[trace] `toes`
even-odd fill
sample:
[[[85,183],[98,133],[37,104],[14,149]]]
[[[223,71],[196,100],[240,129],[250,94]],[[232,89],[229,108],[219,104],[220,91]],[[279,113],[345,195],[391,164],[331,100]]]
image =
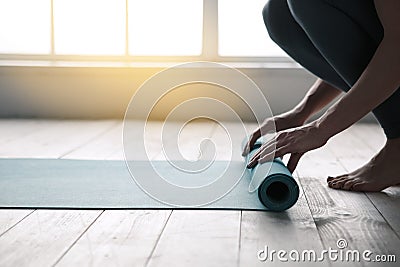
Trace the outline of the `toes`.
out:
[[[346,180],[342,180],[338,181],[332,184],[332,188],[338,189],[342,189],[343,184],[348,181]]]
[[[328,176],[327,181],[328,182],[332,181],[336,179],[342,178],[346,176],[348,176],[348,174],[342,174],[344,175],[335,176],[337,177]]]
[[[328,176],[327,181],[328,182],[329,182],[336,178],[337,177]]]
[[[328,186],[332,188],[336,189],[340,188],[339,183],[341,181],[333,181],[329,183],[328,182]]]
[[[343,178],[336,178],[328,182],[328,185],[330,188],[347,190],[352,191],[366,191],[367,184],[365,181],[361,181],[355,178],[352,178],[348,176],[345,177],[341,176]]]
[[[335,180],[331,180],[329,181],[328,182],[328,187],[332,187],[333,183],[334,185]]]
[[[361,182],[357,182],[353,184],[350,188],[351,191],[365,191],[367,186],[367,183],[363,181],[359,181]]]
[[[328,182],[328,186],[332,188],[339,189],[342,187],[343,183],[347,182],[349,178],[347,175],[345,176],[339,176],[342,178],[335,178],[331,180]]]
[[[336,180],[337,181],[335,178],[334,180],[328,181],[328,186],[332,188],[333,188],[333,185],[336,184]]]
[[[350,179],[343,184],[341,189],[346,190],[352,190],[353,185],[357,183],[358,181],[355,179]]]

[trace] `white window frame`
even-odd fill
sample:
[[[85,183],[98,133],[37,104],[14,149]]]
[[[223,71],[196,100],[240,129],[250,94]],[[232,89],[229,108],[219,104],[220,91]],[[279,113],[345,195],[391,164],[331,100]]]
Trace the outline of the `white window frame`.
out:
[[[125,0],[126,10],[125,55],[116,56],[98,55],[94,56],[88,55],[59,55],[55,54],[54,35],[54,19],[53,4],[54,0],[49,0],[51,3],[51,52],[48,54],[0,54],[0,60],[19,60],[32,61],[36,60],[45,61],[77,61],[112,62],[124,62],[128,63],[149,62],[176,62],[199,61],[233,62],[280,63],[294,63],[294,61],[288,57],[270,57],[222,56],[218,55],[218,0],[203,0],[203,24],[202,53],[198,56],[145,56],[129,55],[129,35],[128,22],[129,18],[128,13],[128,0]],[[261,17],[261,9],[260,14]]]

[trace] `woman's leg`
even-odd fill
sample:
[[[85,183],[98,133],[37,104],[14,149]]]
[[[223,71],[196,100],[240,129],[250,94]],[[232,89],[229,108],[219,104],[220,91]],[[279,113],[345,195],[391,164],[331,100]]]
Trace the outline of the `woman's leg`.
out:
[[[381,40],[383,35],[383,30],[376,13],[372,0],[270,0],[263,11],[264,20],[271,38],[279,45],[292,57],[310,71],[338,88],[348,90],[357,80],[369,62]],[[333,178],[328,178],[328,183],[331,188],[362,191],[379,191],[389,186],[400,183],[400,166],[392,163],[400,162],[400,123],[399,119],[400,111],[400,90],[397,90],[393,95],[373,111],[389,139],[381,151],[367,164],[354,172]]]
[[[303,30],[294,19],[291,14],[286,0],[270,0],[265,6],[263,10],[263,18],[269,34],[272,39],[291,56],[307,68],[312,69],[316,69],[315,75],[322,77],[323,79],[318,79],[315,83],[309,90],[300,103],[290,111],[302,124],[312,115],[324,107],[340,94],[347,85],[336,73],[333,69],[311,42]],[[294,41],[299,46],[292,46]],[[318,65],[318,68],[313,67]]]
[[[311,41],[299,24],[295,20],[290,12],[288,4],[286,0],[269,0],[263,10],[263,19],[271,39],[276,43],[290,56],[305,68],[321,79],[339,89],[343,90],[347,90],[349,86],[335,71],[332,67],[321,54]]]
[[[383,37],[383,29],[381,25],[372,0],[287,0],[290,11],[296,21],[306,33],[314,45],[336,72],[348,85],[347,89],[351,88],[358,79],[370,61]],[[387,138],[392,139],[400,137],[400,94],[400,90],[397,90],[393,95],[372,111],[384,130]]]

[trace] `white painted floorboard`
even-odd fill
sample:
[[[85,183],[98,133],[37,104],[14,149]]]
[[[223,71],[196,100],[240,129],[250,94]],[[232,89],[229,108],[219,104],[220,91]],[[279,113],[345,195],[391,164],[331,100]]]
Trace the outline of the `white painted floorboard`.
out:
[[[312,249],[320,251],[329,247],[335,248],[338,238],[346,239],[350,249],[369,249],[376,253],[396,254],[400,258],[400,188],[392,187],[380,193],[364,193],[344,192],[327,188],[326,181],[327,175],[336,175],[353,170],[370,158],[384,144],[384,136],[378,126],[360,124],[354,126],[330,141],[326,147],[307,153],[301,161],[294,176],[300,183],[302,194],[297,204],[289,210],[281,213],[245,211],[195,210],[46,210],[0,209],[0,266],[211,266],[273,266],[288,265],[277,262],[260,262],[257,258],[257,252],[267,246],[271,249],[299,250]],[[0,120],[0,158],[61,158],[70,159],[123,160],[122,121],[61,121],[39,120]],[[182,152],[186,158],[193,160],[200,158],[199,141],[208,138],[214,142],[218,160],[240,160],[240,144],[227,142],[224,130],[213,122],[202,121],[190,124],[185,128],[179,141]],[[147,139],[149,159],[164,160],[160,134],[162,123],[155,122],[149,124]],[[240,125],[231,125],[235,132],[241,132]],[[256,125],[247,124],[246,131],[250,132]],[[338,266],[342,264],[325,261],[327,265]],[[203,150],[212,149],[208,142]],[[392,266],[388,263],[381,266]]]

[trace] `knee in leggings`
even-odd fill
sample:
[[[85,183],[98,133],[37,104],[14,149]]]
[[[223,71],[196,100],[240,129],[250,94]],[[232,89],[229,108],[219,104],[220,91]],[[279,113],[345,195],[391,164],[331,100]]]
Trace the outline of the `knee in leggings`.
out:
[[[285,22],[287,15],[284,13],[290,13],[288,9],[286,0],[269,0],[264,7],[262,13],[264,22],[267,29],[269,35],[272,40],[281,47],[290,44],[290,31],[285,27],[286,23]]]
[[[315,5],[315,0],[286,0],[290,11],[295,20],[299,23],[302,24],[304,23],[305,19],[314,17],[311,15],[310,10],[310,6]]]

